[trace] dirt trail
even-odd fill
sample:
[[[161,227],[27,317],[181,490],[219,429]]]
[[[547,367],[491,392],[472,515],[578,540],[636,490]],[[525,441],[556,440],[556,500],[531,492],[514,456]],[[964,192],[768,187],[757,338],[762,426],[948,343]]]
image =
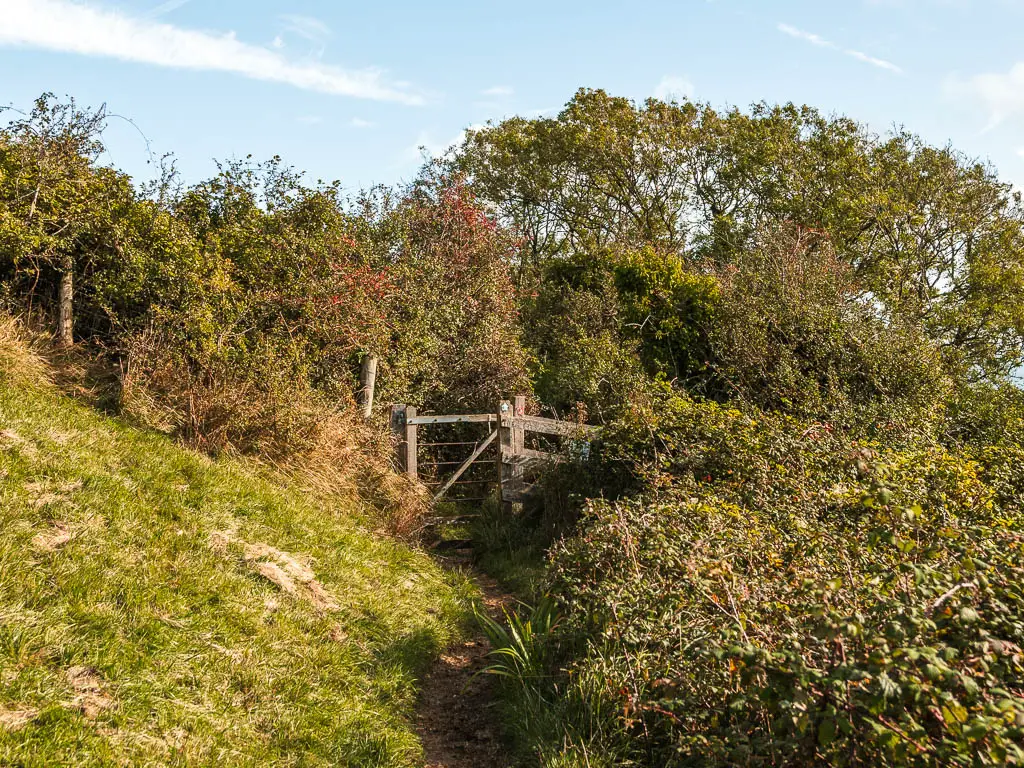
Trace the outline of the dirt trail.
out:
[[[477,673],[488,664],[487,654],[490,649],[486,636],[478,632],[472,637],[449,648],[440,658],[424,681],[415,725],[424,749],[427,768],[510,768],[512,764],[502,743],[500,725],[496,712],[492,676]],[[500,618],[502,607],[509,604],[511,596],[502,592],[495,580],[474,572],[474,579],[484,596],[484,606],[493,617]],[[469,560],[457,554],[438,559],[450,567],[468,566]]]

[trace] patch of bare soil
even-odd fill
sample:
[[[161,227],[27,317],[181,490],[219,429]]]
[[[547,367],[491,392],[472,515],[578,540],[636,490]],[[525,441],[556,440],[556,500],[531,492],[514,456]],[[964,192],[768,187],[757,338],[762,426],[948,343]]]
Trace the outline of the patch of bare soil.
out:
[[[482,632],[451,647],[440,658],[423,682],[416,722],[416,728],[424,749],[427,768],[509,768],[513,765],[502,742],[500,725],[495,708],[495,694],[492,676],[478,673],[487,666],[490,646]],[[502,607],[511,601],[511,596],[502,592],[495,581],[477,573],[474,578],[484,595],[484,605],[493,618],[500,618]],[[466,561],[459,558],[446,558],[447,565],[464,565]]]
[[[73,539],[74,535],[65,523],[58,522],[54,522],[49,530],[38,534],[33,538],[32,543],[35,548],[42,552],[50,553],[55,552],[63,547]]]
[[[38,716],[39,712],[33,708],[9,709],[0,706],[0,733],[5,731],[9,733],[17,731],[21,729],[27,725]]]
[[[96,670],[85,666],[73,666],[66,671],[66,678],[69,685],[76,694],[72,702],[72,706],[80,710],[87,719],[96,719],[100,713],[114,706],[114,700],[104,689],[103,681]]]

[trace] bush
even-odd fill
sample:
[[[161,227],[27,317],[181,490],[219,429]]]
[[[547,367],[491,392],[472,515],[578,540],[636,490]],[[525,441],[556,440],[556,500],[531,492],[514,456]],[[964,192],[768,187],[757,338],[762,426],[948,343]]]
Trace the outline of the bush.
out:
[[[583,650],[569,667],[570,679],[596,677],[605,681],[603,696],[618,705],[620,725],[631,738],[636,758],[660,765],[811,764],[850,765],[994,765],[1024,761],[1024,658],[1024,591],[1024,536],[989,519],[978,523],[950,518],[940,526],[934,508],[896,506],[886,489],[867,490],[859,501],[843,505],[839,521],[829,526],[796,517],[783,521],[712,496],[645,503],[639,499],[591,503],[577,535],[554,550],[553,589]]]
[[[531,391],[526,354],[520,339],[518,298],[509,274],[509,263],[518,246],[511,234],[497,226],[459,179],[428,174],[410,189],[395,211],[380,218],[375,227],[387,230],[390,273],[395,287],[387,306],[388,338],[380,351],[382,395],[394,402],[407,402],[435,410],[492,409],[500,398]]]
[[[887,420],[892,412],[928,417],[936,400],[944,399],[949,389],[938,348],[909,326],[883,316],[854,279],[853,269],[838,257],[830,242],[819,234],[793,227],[763,231],[754,250],[737,253],[733,261],[718,271],[722,294],[721,307],[709,332],[718,396],[753,403],[760,407],[816,418]]]
[[[647,402],[652,392],[665,389],[670,384],[700,388],[706,373],[709,357],[707,330],[717,309],[718,290],[715,278],[686,269],[680,256],[648,248],[600,250],[547,264],[537,298],[527,311],[529,335],[537,349],[537,393],[556,410],[567,410],[580,401],[594,419],[603,423]]]
[[[953,443],[964,443],[980,447],[984,446],[1010,444],[1021,445],[1024,441],[1024,392],[1016,381],[977,381],[960,383],[951,394],[947,407],[943,426],[944,440]]]
[[[755,408],[673,396],[606,426],[589,466],[554,473],[556,488],[546,487],[545,509],[531,519],[549,522],[556,510],[561,516],[551,548],[545,594],[556,601],[564,621],[548,640],[552,675],[542,690],[562,721],[530,744],[546,751],[545,765],[595,752],[610,756],[608,765],[898,765],[1001,764],[1020,759],[1024,729],[1023,647],[1024,489],[1020,448],[1012,442],[982,447],[939,440],[921,422],[870,424],[861,432]]]
[[[659,252],[649,247],[624,251],[614,262],[615,282],[623,309],[622,320],[626,336],[638,340],[640,355],[650,376],[676,382],[681,386],[698,387],[705,376],[712,353],[709,345],[708,330],[716,324],[720,305],[720,288],[714,276],[687,269],[682,259],[676,254]]]

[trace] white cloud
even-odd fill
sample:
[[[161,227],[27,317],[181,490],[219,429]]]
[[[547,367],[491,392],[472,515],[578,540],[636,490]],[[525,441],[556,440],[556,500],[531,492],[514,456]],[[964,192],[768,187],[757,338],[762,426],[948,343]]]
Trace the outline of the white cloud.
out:
[[[336,95],[412,104],[423,104],[423,96],[408,90],[402,83],[387,83],[378,69],[348,70],[322,64],[292,62],[273,50],[239,41],[233,33],[220,35],[178,27],[149,18],[132,17],[120,12],[68,0],[0,0],[0,46],[35,48],[89,56],[95,56],[180,69],[227,72],[258,80],[286,84],[298,88]]]
[[[820,47],[824,47],[838,50],[838,46],[820,37],[819,35],[805,31],[784,23],[779,23],[777,29],[783,33],[796,38],[802,39]]]
[[[1021,159],[1024,159],[1024,147],[1021,147],[1017,148],[1016,153]]]
[[[966,78],[954,75],[948,78],[945,84],[946,93],[955,98],[965,98],[980,104],[986,110],[989,121],[986,130],[990,129],[1007,119],[1024,114],[1024,61],[1015,63],[1006,73],[982,73]]]
[[[172,12],[176,10],[191,1],[189,0],[166,0],[148,12],[152,16],[161,16]]]
[[[324,55],[328,41],[332,35],[332,31],[328,25],[319,19],[303,15],[287,14],[279,17],[285,24],[283,33],[290,33],[308,42],[314,49],[311,53],[318,58]],[[283,39],[283,35],[278,35],[278,39]]]
[[[656,98],[663,101],[676,100],[691,98],[694,92],[694,86],[690,81],[682,77],[670,75],[665,75],[655,87],[653,94]]]
[[[376,126],[374,122],[357,117],[355,117],[350,120],[349,124],[353,127],[358,128],[368,128]]]
[[[514,90],[511,86],[496,85],[481,91],[481,95],[494,97],[511,96],[514,94]]]
[[[433,139],[431,134],[427,132],[421,132],[413,145],[407,147],[403,154],[405,160],[410,161],[420,159],[426,159],[442,157],[449,150],[461,144],[469,132],[485,127],[482,122],[470,125],[458,134],[447,141],[438,141]]]
[[[286,24],[286,29],[312,42],[321,43],[327,40],[332,34],[330,27],[321,20],[309,16],[290,14],[285,14],[280,17]]]
[[[845,48],[812,32],[800,29],[785,23],[778,23],[777,30],[791,37],[808,42],[816,46],[840,52],[857,60],[875,67],[887,70],[896,74],[902,74],[903,70],[892,62],[876,57],[855,49]]]
[[[902,69],[898,66],[886,60],[878,58],[854,49],[848,49],[843,51],[845,54],[876,67],[888,70],[898,74],[902,74]]]

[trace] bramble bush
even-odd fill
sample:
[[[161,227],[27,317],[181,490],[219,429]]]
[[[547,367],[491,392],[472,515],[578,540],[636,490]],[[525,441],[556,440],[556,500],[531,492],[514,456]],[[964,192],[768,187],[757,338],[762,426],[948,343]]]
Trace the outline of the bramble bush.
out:
[[[604,497],[587,501],[573,530],[551,547],[547,591],[562,616],[545,652],[557,658],[543,693],[563,715],[562,732],[575,737],[557,750],[548,734],[549,765],[584,748],[614,756],[613,765],[998,765],[1024,762],[1024,521],[1017,444],[996,448],[949,447],[913,435],[887,445],[781,415],[674,397],[658,406],[659,419],[646,428],[609,430],[589,480],[608,480]]]
[[[552,766],[604,759],[603,765],[998,765],[1024,762],[1024,590],[1024,517],[1019,396],[1005,384],[960,378],[944,364],[937,348],[904,324],[876,317],[828,243],[797,228],[762,233],[759,249],[710,272],[718,283],[713,322],[705,331],[707,362],[698,396],[648,385],[645,396],[617,404],[588,465],[568,465],[553,472],[531,521],[550,531],[545,598],[554,600],[561,617],[537,654],[553,660],[528,698],[508,688],[520,721],[539,724],[518,736]]]
[[[1024,590],[1024,538],[1015,527],[950,518],[941,526],[927,507],[895,505],[887,489],[879,486],[836,510],[842,522],[826,526],[819,520],[787,519],[742,508],[716,496],[648,502],[639,499],[591,503],[576,535],[555,549],[552,566],[553,590],[563,604],[568,629],[588,639],[568,665],[568,679],[602,679],[604,696],[616,704],[621,732],[637,758],[657,765],[759,764],[782,765],[998,765],[1024,762]]]

